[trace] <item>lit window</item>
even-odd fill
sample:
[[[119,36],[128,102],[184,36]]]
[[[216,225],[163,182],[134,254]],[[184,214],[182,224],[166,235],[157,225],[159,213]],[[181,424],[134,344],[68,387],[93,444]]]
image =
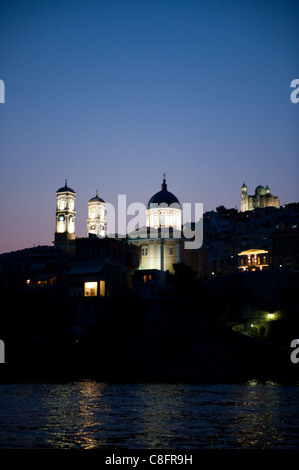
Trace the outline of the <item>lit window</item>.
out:
[[[105,282],[106,281],[102,280],[100,282],[100,296],[105,296]]]
[[[84,296],[86,297],[97,296],[97,292],[98,284],[97,282],[85,282],[84,285]]]
[[[143,282],[146,283],[147,281],[147,275],[144,275],[143,278]]]

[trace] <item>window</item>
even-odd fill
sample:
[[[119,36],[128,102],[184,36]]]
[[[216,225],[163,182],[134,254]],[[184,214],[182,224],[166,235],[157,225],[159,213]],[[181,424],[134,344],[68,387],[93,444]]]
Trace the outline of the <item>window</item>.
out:
[[[173,213],[172,216],[172,226],[175,227],[176,227],[177,221],[177,217],[176,213]]]
[[[97,282],[85,282],[84,285],[84,296],[87,297],[97,296],[97,292],[98,284]]]
[[[84,285],[84,297],[94,297],[98,296],[98,282],[94,281],[96,282],[85,282]],[[101,296],[105,296],[105,281],[103,280],[101,280],[99,284],[100,284],[99,289],[99,295]]]
[[[147,256],[148,254],[148,248],[149,247],[146,246],[142,247],[142,254],[143,256]]]
[[[100,282],[100,296],[105,296],[105,282],[106,281],[102,280]]]
[[[165,225],[165,214],[166,213],[162,212],[160,214],[160,225],[163,226]]]
[[[173,255],[174,254],[174,250],[173,246],[169,246],[169,255]]]
[[[166,215],[166,226],[170,226],[170,212],[167,212]]]

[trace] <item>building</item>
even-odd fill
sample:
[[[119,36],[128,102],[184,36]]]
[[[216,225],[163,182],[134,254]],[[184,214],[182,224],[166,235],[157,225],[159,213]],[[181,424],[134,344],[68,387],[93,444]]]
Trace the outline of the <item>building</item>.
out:
[[[239,271],[260,271],[269,269],[270,259],[269,252],[265,250],[259,249],[249,249],[238,254],[239,260]]]
[[[67,180],[65,180],[65,186],[57,190],[56,195],[56,227],[54,239],[55,246],[67,251],[70,252],[74,251],[76,234],[75,227],[75,219],[76,215],[75,208],[75,200],[76,194],[74,190],[67,186]]]
[[[146,216],[146,223],[147,227],[151,227],[156,229],[162,227],[171,227],[178,230],[181,230],[182,220],[182,212],[180,203],[176,196],[172,193],[167,190],[167,186],[165,176],[161,185],[161,190],[153,195],[150,199],[147,205]]]
[[[166,296],[172,293],[171,285],[167,283],[165,273],[164,271],[152,269],[147,270],[136,270],[133,276],[132,281],[132,291],[135,296],[142,298],[157,298],[161,297]]]
[[[180,203],[176,196],[172,193],[168,191],[165,177],[161,185],[161,190],[153,195],[148,201],[146,213],[146,227],[142,227],[134,232],[129,233],[128,236],[133,243],[141,248],[141,260],[139,269],[148,270],[152,270],[173,271],[173,264],[181,261],[181,232],[182,212]]]
[[[125,238],[119,239],[106,237],[102,238],[92,235],[88,238],[76,238],[76,252],[70,264],[71,268],[70,273],[70,295],[74,297],[98,296],[117,297],[118,294],[127,292],[131,287],[131,279],[134,272],[140,266],[140,249]],[[90,285],[86,285],[90,282],[98,282],[94,285],[95,291],[88,291],[87,287],[94,288]],[[105,282],[101,284],[100,281]]]
[[[242,185],[241,202],[241,212],[251,211],[257,208],[274,207],[279,208],[280,206],[279,200],[277,196],[273,196],[270,192],[269,186],[264,187],[260,185],[256,187],[254,195],[247,195],[247,187],[245,183]]]
[[[101,238],[105,237],[106,233],[105,207],[105,201],[98,196],[98,189],[96,192],[96,196],[92,198],[88,201],[88,208],[87,231],[87,238],[91,234],[96,235]]]
[[[286,269],[290,271],[294,271],[299,272],[299,230],[296,224],[293,228],[289,228],[279,232],[273,233],[272,237],[273,243],[273,269]]]

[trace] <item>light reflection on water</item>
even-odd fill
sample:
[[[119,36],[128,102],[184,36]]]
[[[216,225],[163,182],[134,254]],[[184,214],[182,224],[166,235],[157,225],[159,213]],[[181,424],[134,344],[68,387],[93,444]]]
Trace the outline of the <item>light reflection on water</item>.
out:
[[[273,383],[261,384],[253,381],[247,384],[190,385],[186,384],[109,384],[91,381],[82,381],[68,384],[30,384],[0,385],[0,447],[5,448],[146,448],[184,449],[189,448],[299,448],[299,413],[298,406],[299,386],[284,386]]]

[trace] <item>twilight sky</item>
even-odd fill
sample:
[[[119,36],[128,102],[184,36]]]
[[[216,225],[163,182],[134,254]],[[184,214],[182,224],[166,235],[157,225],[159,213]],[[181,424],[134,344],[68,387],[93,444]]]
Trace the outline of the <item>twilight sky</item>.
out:
[[[5,82],[5,103],[0,103],[0,253],[45,244],[53,245],[55,227],[56,190],[64,185],[65,178],[76,193],[76,235],[86,237],[87,201],[99,191],[101,198],[117,206],[118,195],[126,195],[128,205],[133,202],[146,203],[159,188],[166,171],[168,188],[182,202],[201,202],[205,212],[221,205],[240,208],[241,185],[245,181],[250,195],[258,184],[270,186],[271,193],[279,197],[281,204],[299,201],[298,177],[299,123],[299,105],[291,102],[291,81],[299,78],[299,2],[284,0],[227,0],[93,0],[89,1],[63,0],[2,0],[0,10],[0,78]]]

